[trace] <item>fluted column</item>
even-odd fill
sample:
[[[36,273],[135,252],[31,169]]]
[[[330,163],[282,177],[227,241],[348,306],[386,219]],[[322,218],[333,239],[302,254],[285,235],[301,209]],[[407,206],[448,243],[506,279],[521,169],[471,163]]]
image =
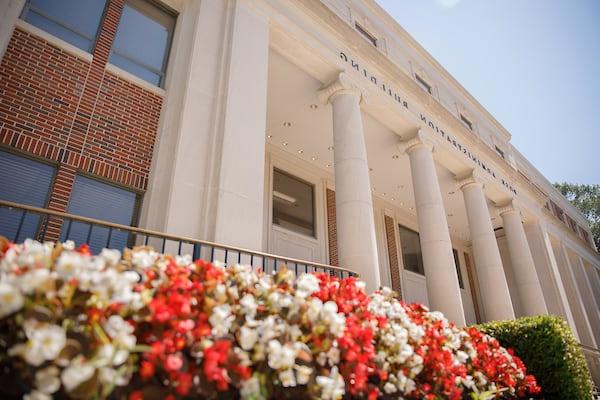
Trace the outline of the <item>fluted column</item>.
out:
[[[374,219],[370,181],[360,104],[363,95],[361,90],[345,73],[341,73],[336,80],[319,92],[319,98],[332,104],[334,151],[334,164],[336,199],[336,214],[338,254],[340,266],[351,269],[359,273],[367,285],[368,292],[379,289],[380,283],[379,264],[376,244]]]
[[[409,155],[421,247],[425,272],[428,295],[431,309],[441,311],[451,320],[460,326],[465,324],[465,319],[462,301],[446,216],[432,153],[433,148],[424,140],[422,132],[418,131],[416,135],[400,144],[400,148]]]
[[[475,179],[472,173],[459,179],[459,186],[463,194],[471,236],[475,263],[477,269],[485,314],[488,320],[502,320],[514,318],[514,312],[499,250],[492,224],[485,196],[483,192],[483,185]]]
[[[536,315],[544,315],[548,313],[539,279],[536,271],[534,262],[522,222],[520,212],[514,208],[512,202],[499,208],[498,212],[502,219],[509,251],[514,277],[521,302],[521,306],[524,314],[529,316]]]

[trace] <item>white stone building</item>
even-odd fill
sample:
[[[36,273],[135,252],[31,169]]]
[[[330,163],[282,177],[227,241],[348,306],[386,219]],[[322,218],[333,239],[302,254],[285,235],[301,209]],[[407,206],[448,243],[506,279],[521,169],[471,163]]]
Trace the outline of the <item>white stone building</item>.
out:
[[[600,260],[585,218],[511,145],[511,134],[396,22],[373,0],[160,0],[176,17],[163,87],[148,88],[164,98],[147,191],[142,195],[139,227],[348,268],[360,273],[370,291],[381,285],[394,286],[406,301],[425,303],[460,324],[552,313],[566,319],[583,345],[588,349],[591,368],[598,377],[600,365],[592,350],[600,347]],[[24,1],[9,1],[0,7],[2,49],[6,44]],[[152,85],[113,65],[112,72],[146,89]]]

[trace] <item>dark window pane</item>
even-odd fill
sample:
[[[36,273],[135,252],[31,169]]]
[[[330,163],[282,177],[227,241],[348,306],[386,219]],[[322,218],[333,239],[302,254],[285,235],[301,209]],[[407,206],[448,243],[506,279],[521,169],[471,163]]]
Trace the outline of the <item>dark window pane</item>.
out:
[[[110,62],[135,75],[154,84],[159,85],[165,69],[169,46],[175,20],[174,17],[146,2],[140,1],[129,1],[125,6],[121,17],[110,57]]]
[[[431,85],[430,85],[422,78],[418,75],[416,75],[416,79],[420,86],[426,91],[430,94],[432,94],[432,90]]]
[[[91,51],[94,44],[95,40],[106,3],[106,0],[29,0],[24,10],[23,19],[35,26],[86,51]]]
[[[82,176],[77,176],[75,180],[67,211],[71,214],[94,218],[119,224],[128,225],[132,224],[136,202],[136,194],[132,192]],[[80,222],[66,222],[63,226],[61,240],[73,240],[77,244],[88,243],[92,252],[97,253],[103,248],[108,247],[121,250],[128,245],[128,232],[112,231],[109,243],[109,229]]]
[[[456,249],[452,249],[456,268],[456,270],[460,289],[464,289],[464,285],[461,270],[458,252],[457,251]]]
[[[312,185],[278,170],[274,170],[273,177],[273,223],[289,230],[309,236],[315,236],[314,217],[314,189]]]
[[[161,79],[161,75],[153,72],[134,62],[116,53],[112,53],[110,62],[114,64],[138,77],[143,79],[157,86],[160,86]]]
[[[400,240],[404,269],[419,274],[424,275],[424,270],[421,250],[419,234],[402,226],[399,226]]]
[[[0,171],[2,171],[2,183],[0,187],[0,199],[40,207],[45,207],[55,171],[52,166],[9,153],[0,151]],[[27,238],[34,238],[40,221],[40,217],[31,213],[24,214],[23,211],[0,208],[0,234],[15,242],[20,242]]]

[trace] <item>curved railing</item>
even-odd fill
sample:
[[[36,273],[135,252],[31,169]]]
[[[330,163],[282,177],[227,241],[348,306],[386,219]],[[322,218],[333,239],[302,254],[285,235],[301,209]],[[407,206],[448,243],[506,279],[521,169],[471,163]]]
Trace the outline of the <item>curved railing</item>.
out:
[[[256,251],[238,247],[150,230],[52,210],[6,201],[0,200],[0,234],[7,236],[13,242],[23,241],[25,237],[31,237],[41,241],[48,240],[73,240],[86,243],[95,242],[95,246],[110,248],[115,246],[115,242],[125,242],[128,248],[137,245],[149,245],[160,251],[179,255],[190,254],[194,260],[199,259],[231,265],[238,263],[250,265],[268,272],[276,271],[284,265],[296,273],[309,272],[323,272],[342,278],[353,276],[358,277],[357,273],[344,268]],[[35,233],[23,237],[25,228],[30,228],[33,223]]]

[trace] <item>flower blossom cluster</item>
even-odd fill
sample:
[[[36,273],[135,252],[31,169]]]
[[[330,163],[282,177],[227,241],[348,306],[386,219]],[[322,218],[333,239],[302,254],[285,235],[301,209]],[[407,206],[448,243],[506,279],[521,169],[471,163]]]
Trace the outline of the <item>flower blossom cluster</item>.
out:
[[[93,256],[85,245],[75,249],[73,243],[40,243],[29,240],[22,244],[0,243],[0,374],[8,374],[15,387],[0,389],[0,394],[21,395],[28,400],[43,400],[55,397],[86,398],[233,398],[251,399],[290,398],[352,399],[357,398],[452,399],[525,398],[541,391],[518,358],[492,338],[473,328],[459,328],[439,314],[416,304],[406,305],[389,288],[367,295],[363,283],[354,278],[340,279],[324,274],[304,274],[297,277],[285,267],[272,275],[254,271],[248,266],[224,267],[186,257],[159,254],[146,247],[121,252],[106,249]]]

